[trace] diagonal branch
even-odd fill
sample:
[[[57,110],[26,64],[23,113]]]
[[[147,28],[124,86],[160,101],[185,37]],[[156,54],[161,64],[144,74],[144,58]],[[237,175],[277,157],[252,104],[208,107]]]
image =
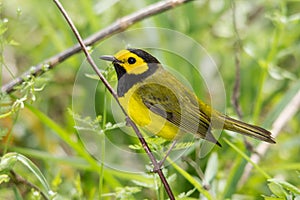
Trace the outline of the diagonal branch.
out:
[[[47,200],[49,199],[44,192],[39,189],[39,187],[38,187],[32,183],[22,177],[15,172],[16,171],[10,170],[10,175],[12,182],[18,186],[19,185],[28,186],[29,188],[33,188],[40,193],[43,198]]]
[[[231,101],[237,114],[240,120],[241,118],[242,120],[242,113],[241,108],[239,104],[240,90],[240,66],[240,54],[242,47],[242,43],[239,34],[237,26],[236,17],[236,5],[235,0],[233,0],[231,1],[232,7],[232,12],[233,28],[237,39],[235,43],[235,54],[234,59],[235,57],[235,62],[236,72],[235,79],[232,96],[231,97]]]
[[[98,32],[90,36],[84,40],[84,45],[88,46],[92,45],[114,34],[122,31],[126,29],[132,25],[144,19],[171,9],[184,3],[189,2],[193,0],[168,0],[166,1],[161,1],[157,3],[151,5],[143,9],[128,15],[115,21],[114,23]],[[49,69],[53,68],[57,65],[73,55],[81,51],[81,47],[78,43],[76,45],[52,57],[47,59],[33,67],[29,70],[20,76],[16,78],[2,87],[1,91],[6,93],[10,93],[14,91],[14,87],[19,85],[23,82],[26,77],[31,76],[35,76],[35,77],[39,76],[45,72],[45,66]]]
[[[116,93],[107,81],[101,72],[96,65],[94,61],[88,52],[87,48],[78,31],[70,18],[59,1],[60,0],[53,0],[64,17],[72,30],[72,31],[76,37],[87,59],[87,60],[93,69],[99,77],[103,83],[113,96],[119,105],[121,109],[125,115],[128,123],[134,130],[144,149],[151,161],[154,167],[154,172],[158,174],[163,184],[168,195],[171,200],[175,199],[175,198],[171,189],[162,171],[159,167],[159,163],[156,160],[149,147],[135,123],[131,120],[122,106],[118,100],[118,97]],[[173,2],[174,4],[174,1],[170,1],[168,2]]]
[[[277,118],[273,123],[272,127],[273,127],[271,131],[274,137],[275,138],[276,138],[286,123],[299,111],[300,107],[300,89],[286,106]],[[258,153],[259,151],[259,155],[257,154],[253,154],[250,159],[256,164],[258,164],[259,163],[261,159],[263,154],[265,154],[270,146],[270,144],[268,143],[262,143],[256,147]],[[245,166],[245,170],[241,179],[239,183],[240,186],[243,185],[248,178],[253,167],[254,166],[249,163]]]

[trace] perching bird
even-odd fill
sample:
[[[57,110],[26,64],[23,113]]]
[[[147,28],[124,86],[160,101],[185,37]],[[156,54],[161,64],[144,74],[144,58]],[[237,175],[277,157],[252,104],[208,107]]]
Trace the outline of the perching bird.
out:
[[[271,143],[275,143],[270,132],[258,126],[252,125],[232,118],[213,109],[208,105],[203,102],[189,89],[185,86],[170,73],[164,69],[158,60],[150,54],[143,50],[139,49],[122,50],[113,56],[101,56],[101,59],[111,61],[114,66],[118,79],[117,93],[119,101],[132,120],[138,125],[145,128],[152,133],[168,140],[176,140],[184,134],[190,133],[197,137],[203,138],[219,145],[219,143],[211,133],[211,129],[226,129],[232,131],[264,141]]]

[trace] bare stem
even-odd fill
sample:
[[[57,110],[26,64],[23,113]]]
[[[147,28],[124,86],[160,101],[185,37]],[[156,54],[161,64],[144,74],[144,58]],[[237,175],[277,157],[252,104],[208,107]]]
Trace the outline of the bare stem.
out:
[[[59,1],[60,0],[53,0],[64,17],[68,23],[77,39],[87,59],[87,60],[93,69],[110,92],[113,96],[119,105],[125,115],[127,119],[126,121],[128,122],[135,132],[141,143],[143,147],[150,159],[154,167],[155,171],[159,176],[161,180],[170,199],[175,199],[175,198],[171,189],[161,169],[159,169],[159,165],[151,151],[151,150],[136,125],[129,117],[124,109],[118,100],[118,97],[116,93],[102,74],[96,65],[89,53],[84,42],[81,37],[78,31],[70,18]],[[173,2],[175,1],[171,1],[169,2]]]
[[[243,117],[242,109],[241,108],[239,103],[240,93],[240,82],[241,78],[240,69],[240,58],[242,46],[242,42],[240,38],[237,26],[236,17],[236,4],[235,0],[231,0],[232,12],[232,22],[234,31],[237,39],[236,38],[235,47],[235,51],[234,55],[236,72],[235,75],[235,79],[232,96],[231,97],[231,102],[239,119],[242,119]],[[244,138],[244,142],[246,146],[246,148],[252,152],[253,150],[254,149],[252,144],[248,142],[248,141],[246,137],[242,137]]]
[[[189,2],[193,0],[169,0],[165,1],[161,1],[151,5],[117,20],[109,26],[90,36],[84,40],[84,45],[88,46],[92,45],[114,34],[122,31],[126,29],[132,25],[144,19],[163,12],[171,9],[184,3]],[[53,68],[57,65],[73,55],[81,51],[82,50],[80,44],[76,44],[76,45],[52,57],[47,59],[36,65],[26,72],[20,76],[16,78],[2,87],[1,91],[6,93],[10,93],[14,91],[14,87],[19,85],[23,82],[26,77],[31,76],[39,76],[45,72],[45,65],[47,66],[48,70]]]
[[[44,199],[48,200],[47,196],[35,185],[22,177],[16,173],[12,170],[10,170],[10,176],[12,181],[17,185],[25,185],[31,187],[29,188],[33,188],[41,194]]]
[[[299,90],[289,103],[286,106],[277,118],[273,123],[271,132],[272,132],[273,137],[276,138],[286,123],[297,113],[300,108],[300,90]],[[250,158],[256,165],[260,162],[262,155],[264,155],[267,151],[271,144],[267,143],[261,143],[256,149],[259,154],[252,154],[251,158]],[[248,178],[253,167],[254,166],[249,163],[245,166],[245,170],[241,179],[239,183],[239,186],[245,185],[244,184]]]
[[[237,40],[235,43],[235,56],[234,54],[235,61],[236,73],[235,77],[235,81],[233,89],[233,93],[231,97],[231,101],[240,120],[242,117],[242,112],[239,104],[240,90],[240,56],[241,46],[242,46],[240,37],[238,31],[236,21],[236,9],[235,0],[232,0],[232,12],[233,28],[237,38]]]

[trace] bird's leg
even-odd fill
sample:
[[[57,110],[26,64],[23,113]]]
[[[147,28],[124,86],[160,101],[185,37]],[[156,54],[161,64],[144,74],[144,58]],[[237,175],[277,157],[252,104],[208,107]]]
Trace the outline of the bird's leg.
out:
[[[160,170],[163,165],[167,157],[168,157],[172,150],[175,146],[177,142],[177,140],[174,140],[171,145],[170,147],[163,158],[158,164],[157,167],[155,167],[153,171],[157,171],[159,168]]]

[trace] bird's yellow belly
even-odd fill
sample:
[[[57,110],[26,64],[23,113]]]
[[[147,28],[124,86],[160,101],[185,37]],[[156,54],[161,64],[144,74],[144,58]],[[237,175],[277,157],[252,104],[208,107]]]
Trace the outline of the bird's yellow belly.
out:
[[[172,140],[173,139],[178,135],[179,131],[178,127],[171,123],[161,116],[154,113],[145,106],[142,101],[136,94],[128,92],[123,96],[125,97],[120,97],[119,100],[122,106],[126,111],[131,119],[139,126],[143,128],[144,128],[151,133],[166,139],[168,140]]]

